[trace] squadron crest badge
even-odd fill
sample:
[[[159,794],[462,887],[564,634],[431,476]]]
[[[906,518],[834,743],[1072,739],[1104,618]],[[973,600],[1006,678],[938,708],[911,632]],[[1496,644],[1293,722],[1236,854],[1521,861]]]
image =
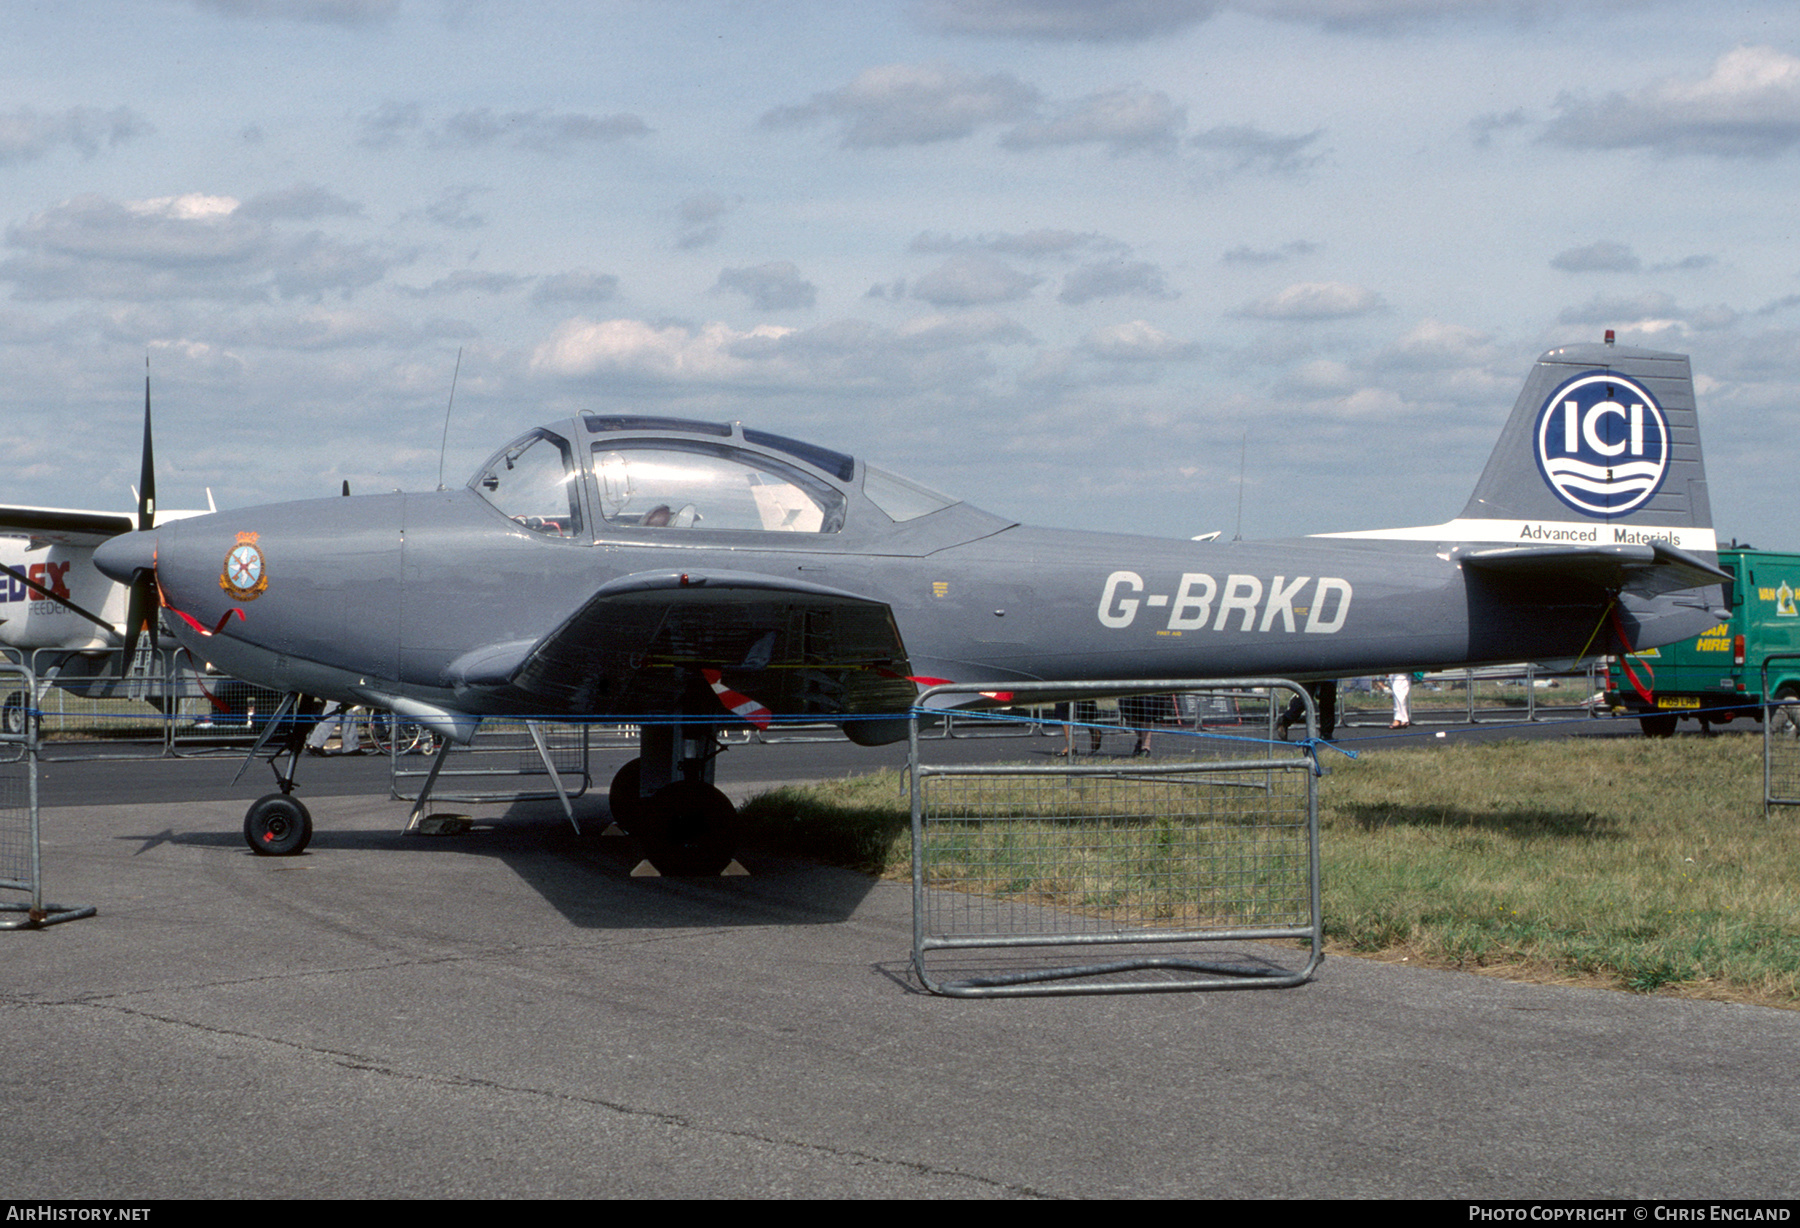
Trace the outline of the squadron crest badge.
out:
[[[260,596],[268,585],[265,559],[257,543],[259,534],[252,532],[238,532],[234,546],[226,557],[219,580],[220,586],[228,596],[240,601],[251,601]]]

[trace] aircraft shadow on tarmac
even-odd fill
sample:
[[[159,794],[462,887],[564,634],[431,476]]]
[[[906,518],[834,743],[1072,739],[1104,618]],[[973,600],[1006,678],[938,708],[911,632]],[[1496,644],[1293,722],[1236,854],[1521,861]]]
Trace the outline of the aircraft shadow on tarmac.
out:
[[[604,801],[579,798],[575,804],[583,833],[577,836],[555,802],[514,801],[499,815],[478,816],[469,832],[444,836],[415,836],[392,829],[319,827],[305,853],[273,863],[255,856],[237,830],[164,831],[118,837],[141,844],[140,852],[164,844],[215,850],[220,857],[240,857],[255,866],[325,861],[341,853],[397,854],[427,852],[453,857],[487,857],[503,863],[574,926],[585,928],[672,928],[836,924],[851,917],[876,881],[865,875],[750,846],[741,856],[751,874],[713,877],[632,877],[643,855],[632,837],[601,834],[610,823]]]

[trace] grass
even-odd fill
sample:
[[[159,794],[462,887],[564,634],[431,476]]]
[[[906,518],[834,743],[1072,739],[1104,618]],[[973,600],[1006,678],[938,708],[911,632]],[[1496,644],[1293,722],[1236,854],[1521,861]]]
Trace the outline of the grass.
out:
[[[1760,737],[1726,735],[1712,738],[1569,740],[1485,744],[1431,751],[1387,751],[1353,761],[1331,758],[1332,774],[1320,782],[1324,913],[1329,950],[1534,980],[1556,980],[1800,1008],[1800,813],[1784,808],[1762,815]],[[907,805],[898,774],[892,772],[766,793],[742,808],[752,838],[802,855],[894,879],[910,875]],[[1041,893],[1017,881],[975,887],[1052,896],[1058,883],[1045,883]]]

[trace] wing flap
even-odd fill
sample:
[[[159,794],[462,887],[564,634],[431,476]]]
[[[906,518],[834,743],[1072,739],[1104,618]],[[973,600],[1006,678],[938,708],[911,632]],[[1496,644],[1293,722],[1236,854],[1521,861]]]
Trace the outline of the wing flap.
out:
[[[690,713],[727,718],[715,682],[753,700],[777,716],[833,718],[863,714],[905,712],[916,694],[892,612],[885,603],[799,580],[727,571],[634,573],[606,584],[557,629],[534,644],[496,644],[460,657],[448,670],[454,689],[483,691],[488,704],[523,712],[602,716]]]

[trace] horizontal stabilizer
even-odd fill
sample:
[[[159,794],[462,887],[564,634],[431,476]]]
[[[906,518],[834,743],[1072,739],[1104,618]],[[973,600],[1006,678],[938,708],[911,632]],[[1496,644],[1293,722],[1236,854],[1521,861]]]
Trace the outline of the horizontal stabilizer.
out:
[[[1520,546],[1472,551],[1457,556],[1462,564],[1487,572],[1533,579],[1559,579],[1646,598],[1677,591],[1720,584],[1731,580],[1729,573],[1699,557],[1661,542],[1633,544]]]

